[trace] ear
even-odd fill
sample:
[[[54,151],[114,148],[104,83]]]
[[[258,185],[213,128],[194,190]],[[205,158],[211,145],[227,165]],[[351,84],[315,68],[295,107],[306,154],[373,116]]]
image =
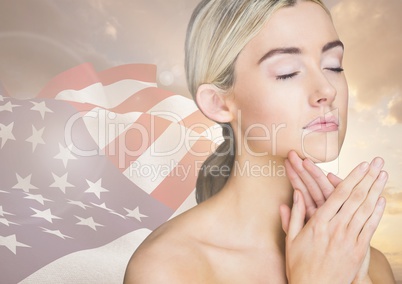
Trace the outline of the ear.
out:
[[[232,121],[233,116],[227,104],[227,100],[225,92],[221,90],[212,84],[203,84],[198,87],[196,97],[196,101],[198,106],[205,116],[214,121],[220,123],[226,123]]]

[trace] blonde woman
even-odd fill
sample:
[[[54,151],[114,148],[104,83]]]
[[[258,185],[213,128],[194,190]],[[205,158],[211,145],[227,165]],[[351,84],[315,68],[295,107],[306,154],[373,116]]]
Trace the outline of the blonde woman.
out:
[[[330,161],[337,157],[346,132],[348,89],[342,66],[344,47],[335,30],[328,11],[319,0],[204,0],[195,9],[189,25],[186,43],[186,69],[189,88],[202,112],[211,119],[221,124],[225,140],[213,155],[207,159],[200,171],[197,183],[197,206],[163,225],[152,233],[135,252],[127,267],[125,283],[380,283],[394,283],[392,272],[386,258],[378,251],[370,248],[370,241],[384,212],[385,200],[381,195],[387,179],[381,158],[359,165],[342,181],[333,175],[325,176],[313,163],[319,161]],[[272,171],[266,172],[268,164]]]

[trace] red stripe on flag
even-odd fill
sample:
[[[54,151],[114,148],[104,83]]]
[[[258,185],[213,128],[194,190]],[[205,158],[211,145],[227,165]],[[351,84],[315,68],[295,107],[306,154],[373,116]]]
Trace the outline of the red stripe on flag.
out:
[[[204,132],[214,125],[216,124],[216,123],[209,119],[200,111],[195,111],[195,112],[188,116],[184,119],[182,121],[184,126],[200,134]]]
[[[123,113],[136,111],[137,112],[146,112],[154,106],[163,100],[175,94],[174,93],[161,89],[154,87],[149,87],[138,92],[129,97],[129,98],[119,105],[111,110],[117,113]]]
[[[5,96],[3,97],[8,97],[10,96],[9,93],[6,88],[4,84],[0,81],[0,95]]]
[[[123,172],[129,167],[131,163],[137,160],[151,145],[168,127],[173,122],[147,114],[142,114],[139,118],[133,125],[105,147],[104,152],[109,158],[115,166]]]
[[[86,112],[88,112],[90,111],[99,106],[97,106],[89,103],[83,103],[71,101],[66,101],[67,103],[71,105],[79,112],[83,112],[83,116]]]
[[[199,168],[201,167],[203,162],[208,156],[211,143],[210,140],[202,138],[196,142],[191,149],[180,162],[178,166],[174,169],[172,171],[168,177],[164,179],[162,183],[151,193],[151,196],[158,200],[173,210],[177,210],[192,192],[195,186]],[[198,153],[207,153],[207,155],[200,156],[195,159],[194,155],[191,151]]]
[[[94,69],[92,65],[88,63],[85,63],[70,69],[56,76],[50,81],[45,86],[38,94],[37,98],[55,98],[58,93],[65,90],[79,90],[87,87],[90,85],[100,82],[97,73]]]

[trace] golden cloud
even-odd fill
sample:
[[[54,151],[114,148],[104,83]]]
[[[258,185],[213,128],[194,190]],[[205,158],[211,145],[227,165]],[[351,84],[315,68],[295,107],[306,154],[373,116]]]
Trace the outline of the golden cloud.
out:
[[[369,107],[377,106],[381,101],[386,100],[389,106],[388,121],[402,122],[402,82],[401,78],[402,70],[402,40],[400,28],[402,24],[402,0],[348,0],[341,2],[332,9],[333,18],[341,39],[346,45],[345,61],[344,65],[349,84],[356,92],[358,102]]]

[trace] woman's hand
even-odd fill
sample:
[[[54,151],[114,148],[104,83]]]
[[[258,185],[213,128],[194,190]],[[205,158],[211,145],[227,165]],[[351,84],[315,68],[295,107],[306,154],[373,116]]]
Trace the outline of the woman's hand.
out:
[[[326,176],[321,169],[308,159],[302,160],[295,151],[291,151],[288,156],[288,160],[285,161],[285,164],[287,175],[294,189],[299,190],[303,195],[306,205],[306,219],[308,220],[318,208],[322,206],[342,180],[337,176],[330,173]]]
[[[300,190],[306,202],[306,220],[307,222],[317,209],[319,207],[325,202],[342,180],[338,177],[330,173],[326,177],[321,169],[309,160],[307,159],[303,160],[293,151],[291,151],[285,164],[288,177],[294,189]],[[372,283],[368,275],[368,271],[370,262],[370,247],[369,247],[362,265],[353,282],[354,283]],[[290,215],[290,209],[286,208],[285,213],[288,217],[286,218],[287,222],[283,223],[286,234]]]
[[[292,168],[295,172],[288,172],[290,180],[296,189],[295,194],[295,201],[291,214],[289,208],[281,206],[282,225],[287,233],[287,265],[289,281],[292,283],[305,279],[306,281],[335,282],[343,283],[366,279],[368,267],[361,264],[368,262],[366,257],[371,238],[381,218],[384,208],[384,199],[379,197],[384,187],[387,177],[386,173],[381,171],[383,163],[382,159],[375,159],[371,165],[363,164],[358,167],[343,181],[332,175],[326,176],[309,161],[302,162],[301,172],[297,164]],[[306,213],[311,219],[304,227],[304,220]],[[295,162],[290,154],[289,162]],[[307,278],[314,275],[314,279]],[[314,243],[314,246],[305,245]],[[306,261],[315,260],[310,263]]]

